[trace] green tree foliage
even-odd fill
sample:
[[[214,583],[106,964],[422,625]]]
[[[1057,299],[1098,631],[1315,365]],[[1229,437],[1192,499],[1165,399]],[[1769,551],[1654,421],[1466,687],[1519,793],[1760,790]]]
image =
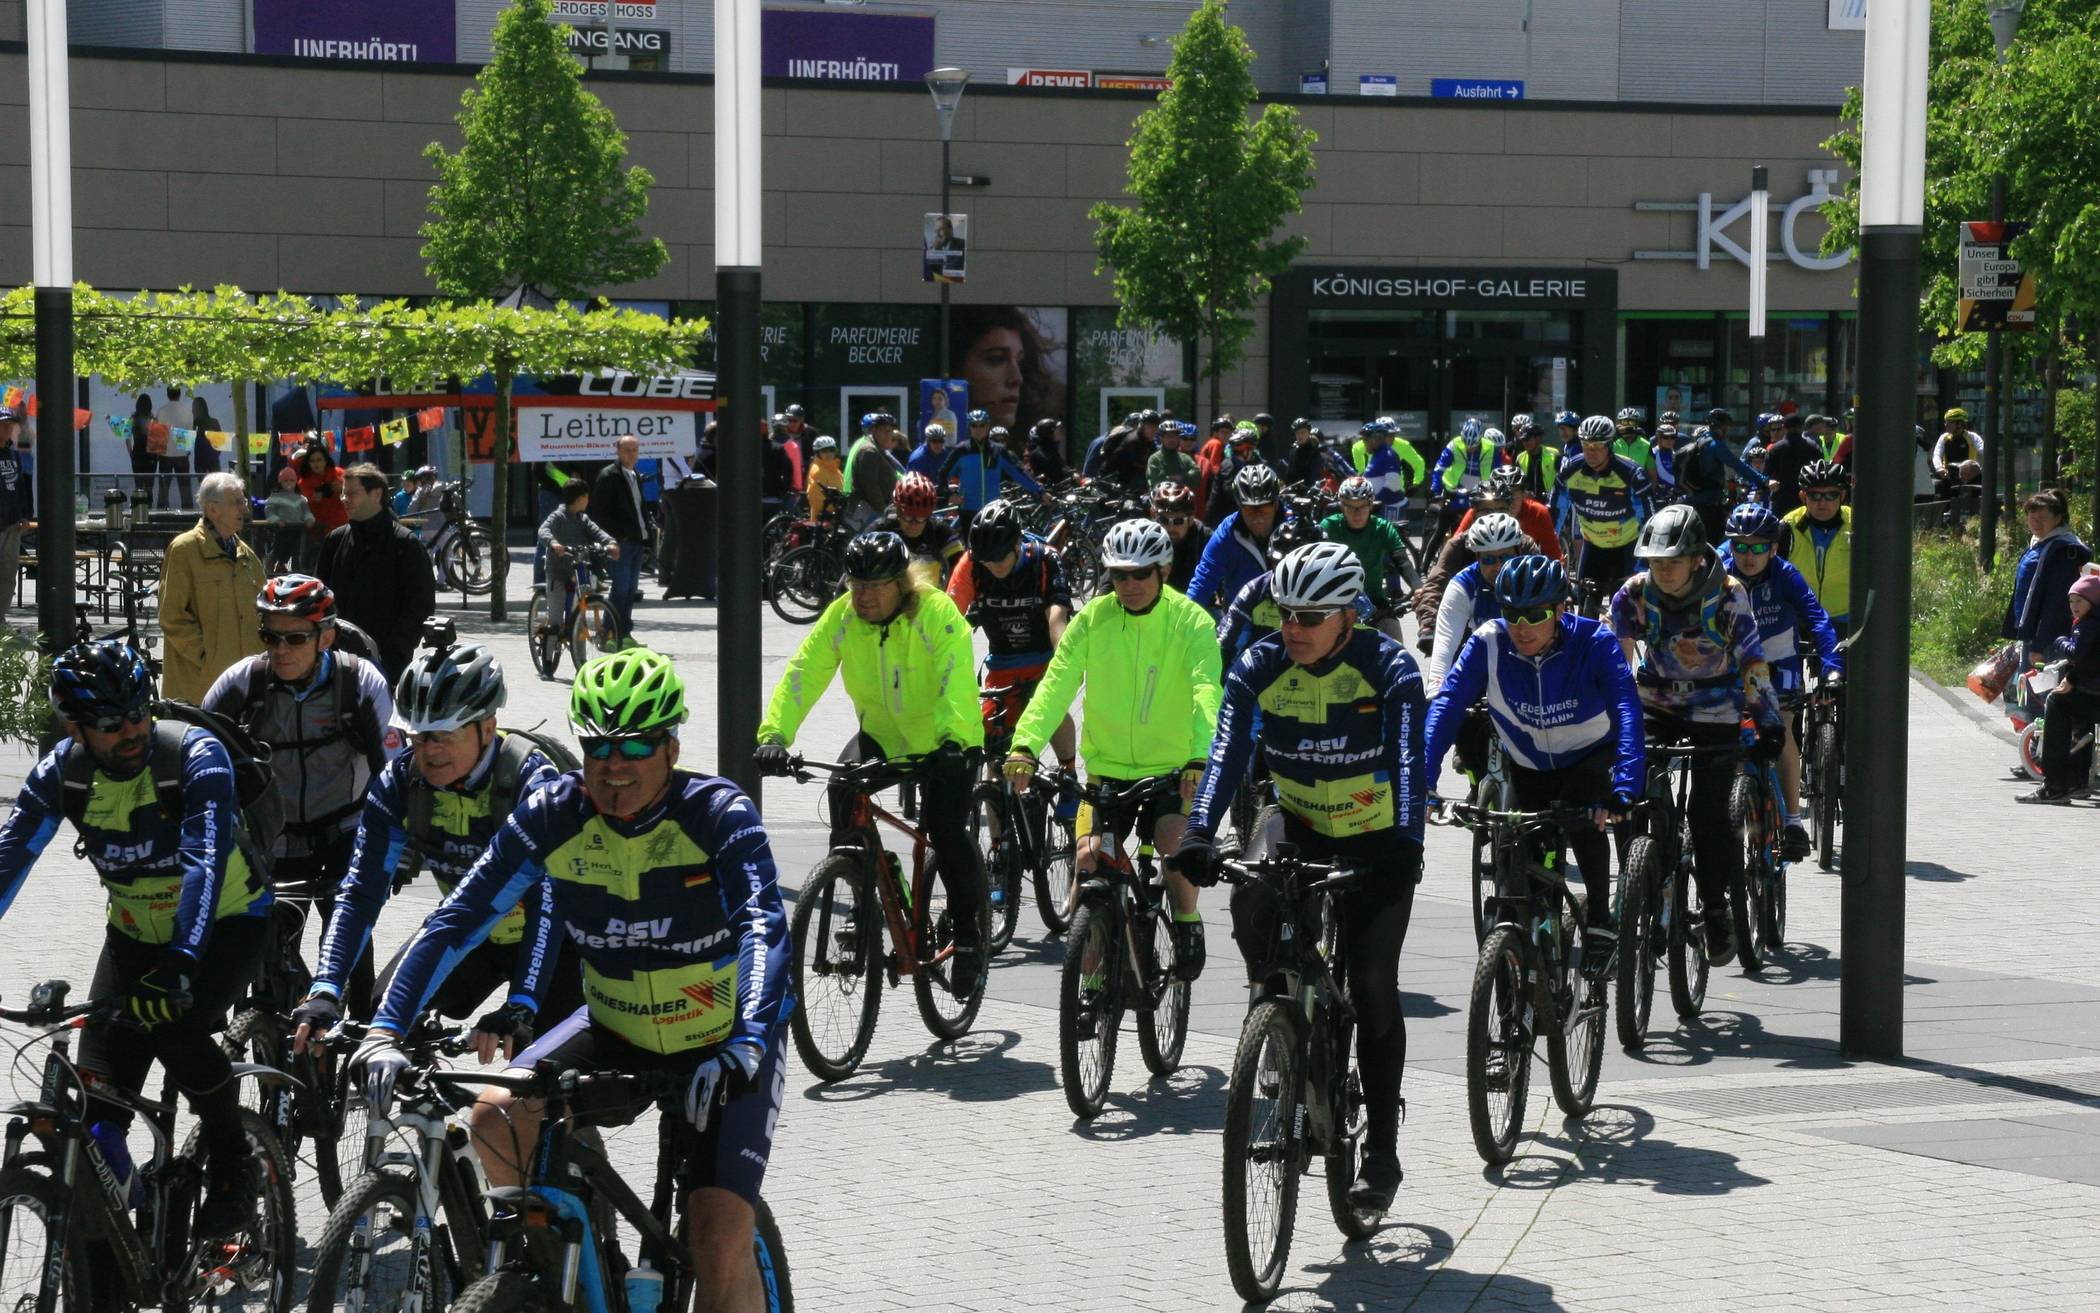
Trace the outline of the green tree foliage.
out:
[[[1186,341],[1208,341],[1203,373],[1210,379],[1211,412],[1217,413],[1220,376],[1239,362],[1254,325],[1251,308],[1306,244],[1302,237],[1276,237],[1280,224],[1302,208],[1301,195],[1312,184],[1314,135],[1289,106],[1271,105],[1249,120],[1257,94],[1250,70],[1254,55],[1242,30],[1226,21],[1224,0],[1205,0],[1176,39],[1167,75],[1172,85],[1139,117],[1131,141],[1127,192],[1138,201],[1133,209],[1105,201],[1092,208],[1099,271],[1112,273],[1123,326],[1147,328]]]
[[[516,0],[498,19],[492,38],[492,57],[461,101],[462,150],[453,154],[434,142],[424,151],[440,174],[430,193],[429,218],[421,230],[427,273],[440,290],[458,297],[494,297],[521,286],[533,286],[555,297],[570,297],[655,275],[669,259],[665,244],[638,231],[653,179],[641,166],[623,169],[626,141],[609,110],[580,83],[581,64],[566,51],[562,29],[549,22],[550,0]]]

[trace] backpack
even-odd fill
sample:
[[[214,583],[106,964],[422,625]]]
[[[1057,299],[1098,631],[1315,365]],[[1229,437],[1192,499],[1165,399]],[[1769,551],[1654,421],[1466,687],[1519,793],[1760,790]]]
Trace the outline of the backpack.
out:
[[[537,749],[560,773],[579,770],[581,763],[567,746],[551,736],[535,730],[499,729],[501,735],[492,772],[491,814],[508,815],[520,801],[528,756]],[[419,872],[423,858],[422,841],[434,832],[434,791],[426,786],[410,789],[404,825],[409,841],[395,873],[393,887],[397,892]]]
[[[267,883],[276,847],[284,828],[283,810],[271,765],[271,749],[254,738],[243,726],[219,714],[176,700],[158,700],[152,704],[153,723],[146,755],[162,817],[178,821],[185,813],[182,784],[184,757],[183,740],[189,727],[203,728],[220,741],[232,761],[240,819],[235,838],[257,878]],[[61,810],[78,832],[84,820],[96,768],[92,754],[79,749],[69,754],[61,775]],[[84,840],[76,845],[76,854],[84,856]]]

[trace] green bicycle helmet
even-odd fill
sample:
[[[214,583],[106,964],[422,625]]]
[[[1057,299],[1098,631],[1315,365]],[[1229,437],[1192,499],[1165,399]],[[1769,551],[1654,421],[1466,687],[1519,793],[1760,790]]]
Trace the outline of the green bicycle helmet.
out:
[[[672,729],[687,719],[683,684],[669,658],[645,648],[632,648],[592,659],[576,672],[569,713],[572,726],[581,737],[640,737]]]

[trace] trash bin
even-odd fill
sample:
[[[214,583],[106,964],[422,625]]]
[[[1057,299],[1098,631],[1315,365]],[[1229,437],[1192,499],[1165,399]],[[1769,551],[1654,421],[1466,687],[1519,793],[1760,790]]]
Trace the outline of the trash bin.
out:
[[[719,488],[711,482],[695,478],[663,491],[661,501],[665,520],[658,563],[658,580],[666,600],[676,597],[711,597],[715,596],[716,534]]]

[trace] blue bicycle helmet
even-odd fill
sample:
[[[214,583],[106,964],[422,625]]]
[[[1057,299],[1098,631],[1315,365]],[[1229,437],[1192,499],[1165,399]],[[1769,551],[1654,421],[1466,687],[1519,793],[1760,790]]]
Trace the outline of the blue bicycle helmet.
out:
[[[859,428],[863,431],[872,430],[876,425],[880,417],[877,412],[866,412],[861,415],[859,422]]]
[[[1727,538],[1777,542],[1787,533],[1779,518],[1767,506],[1752,502],[1739,505],[1731,511],[1724,526]]]
[[[1562,564],[1540,553],[1514,557],[1501,566],[1494,582],[1494,594],[1504,608],[1523,608],[1558,604],[1567,598],[1567,575]]]
[[[151,699],[151,678],[142,655],[123,642],[114,638],[74,645],[53,660],[50,672],[49,698],[56,714],[64,720],[89,724],[110,718],[135,716],[146,709]]]
[[[967,415],[967,421],[970,425],[987,424],[991,421],[987,410],[979,408],[970,410]]]
[[[1555,420],[1556,426],[1574,428],[1580,425],[1582,417],[1572,410],[1564,410],[1557,415]]]

